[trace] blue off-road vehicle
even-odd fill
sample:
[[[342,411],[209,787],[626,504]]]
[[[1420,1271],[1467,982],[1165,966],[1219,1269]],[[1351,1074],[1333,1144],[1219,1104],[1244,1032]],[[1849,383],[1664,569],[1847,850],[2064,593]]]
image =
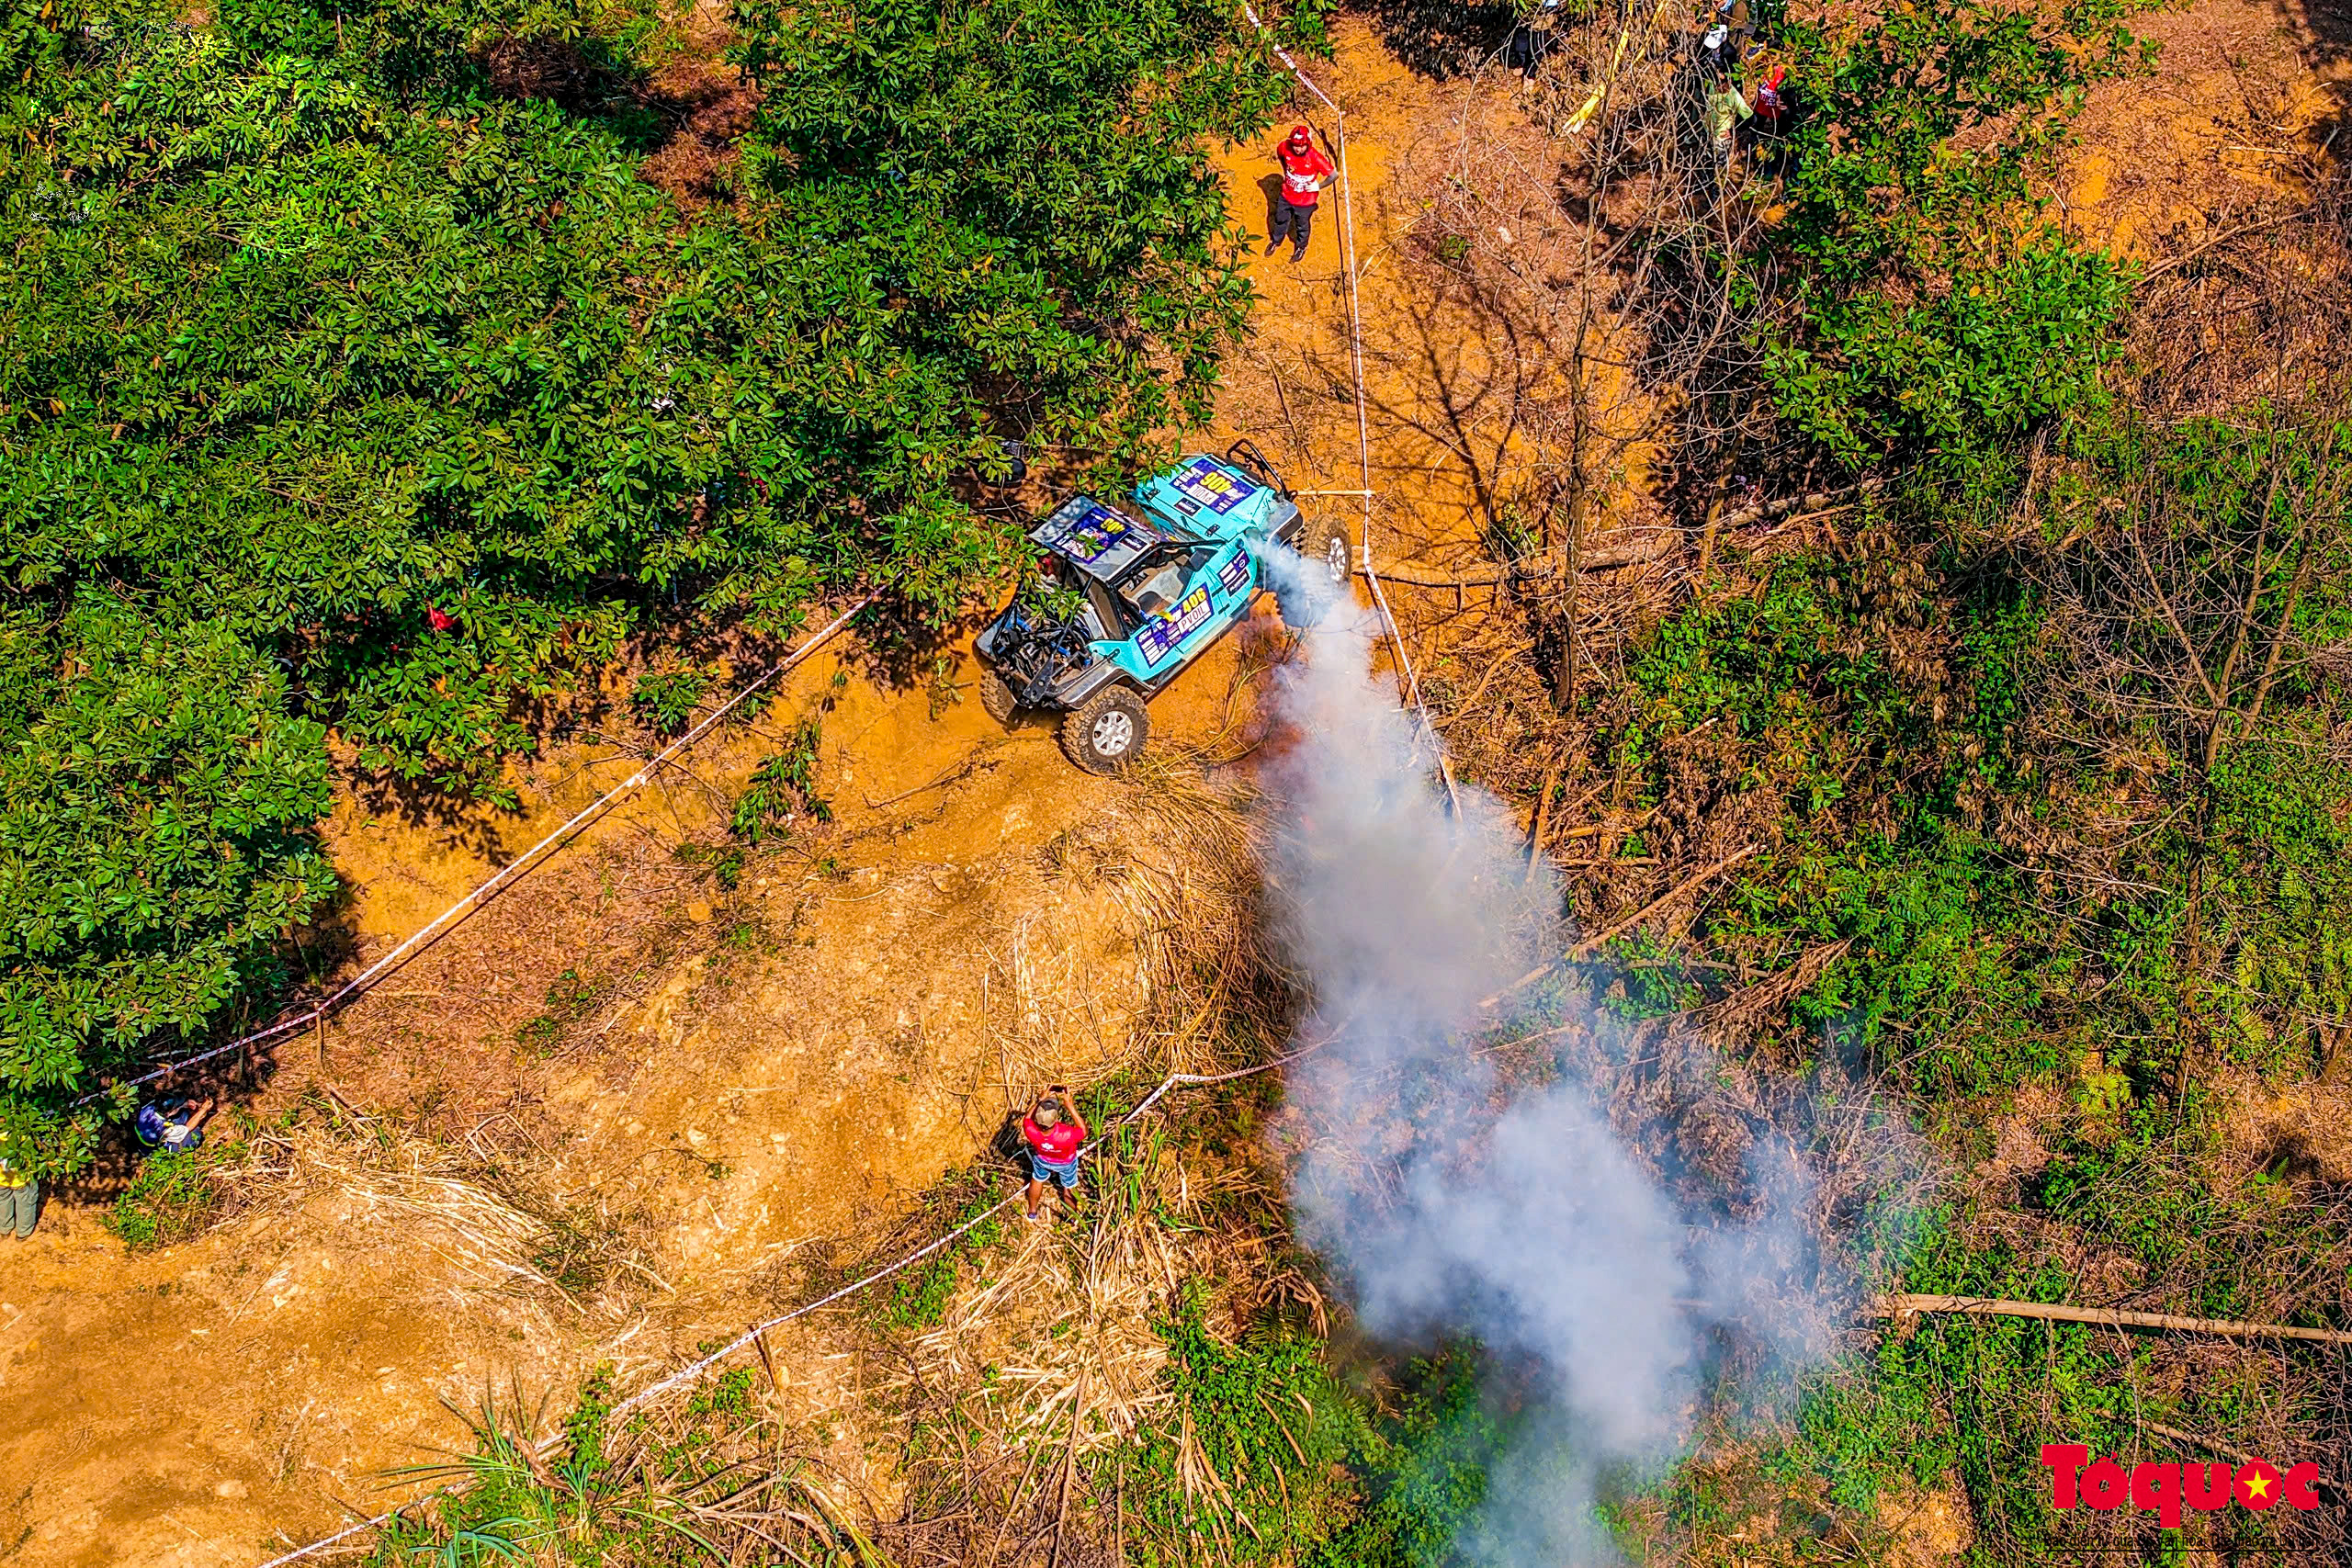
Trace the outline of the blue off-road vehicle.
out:
[[[1238,441],[1224,458],[1193,455],[1139,486],[1127,511],[1081,494],[1060,503],[1029,536],[1046,553],[1038,579],[978,636],[983,705],[1001,723],[1020,710],[1060,712],[1062,748],[1078,766],[1099,774],[1120,772],[1141,751],[1148,731],[1145,705],[1247,614],[1260,591],[1272,589],[1285,623],[1308,626],[1344,593],[1353,567],[1351,541],[1337,523],[1306,520],[1288,488],[1252,445]],[[1297,552],[1306,561],[1270,579],[1266,553],[1276,545]]]

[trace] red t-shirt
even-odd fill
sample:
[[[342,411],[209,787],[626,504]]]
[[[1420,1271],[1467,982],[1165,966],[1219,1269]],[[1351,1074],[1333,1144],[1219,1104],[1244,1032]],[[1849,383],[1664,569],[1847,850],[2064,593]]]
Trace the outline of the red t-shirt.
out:
[[[1334,166],[1319,149],[1311,145],[1304,153],[1296,152],[1286,139],[1276,148],[1283,172],[1283,197],[1290,205],[1313,207],[1317,203],[1317,181],[1331,177],[1335,173]]]
[[[1029,1148],[1042,1157],[1056,1164],[1066,1164],[1074,1156],[1085,1139],[1086,1132],[1083,1123],[1073,1117],[1057,1122],[1050,1127],[1041,1126],[1024,1113],[1022,1123],[1023,1135]]]

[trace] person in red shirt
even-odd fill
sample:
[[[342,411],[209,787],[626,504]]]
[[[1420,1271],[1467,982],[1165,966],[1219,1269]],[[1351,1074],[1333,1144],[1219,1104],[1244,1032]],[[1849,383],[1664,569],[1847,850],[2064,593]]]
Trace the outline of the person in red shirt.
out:
[[[1336,172],[1333,164],[1314,143],[1308,126],[1295,125],[1289,138],[1276,148],[1283,173],[1282,197],[1274,203],[1271,221],[1272,232],[1264,254],[1271,256],[1287,235],[1293,239],[1292,262],[1303,259],[1321,187]]]
[[[1784,64],[1772,63],[1753,89],[1754,129],[1764,134],[1780,135],[1788,130],[1790,118],[1786,83],[1787,72]]]
[[[1022,1122],[1021,1131],[1029,1154],[1031,1175],[1025,1192],[1025,1219],[1037,1221],[1046,1181],[1057,1182],[1066,1193],[1074,1191],[1078,1185],[1080,1151],[1088,1139],[1088,1129],[1072,1106],[1067,1086],[1054,1085],[1038,1098]]]

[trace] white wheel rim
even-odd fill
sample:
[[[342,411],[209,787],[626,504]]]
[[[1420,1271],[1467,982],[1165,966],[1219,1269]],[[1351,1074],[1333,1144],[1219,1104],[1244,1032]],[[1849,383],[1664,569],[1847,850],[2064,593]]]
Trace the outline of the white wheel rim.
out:
[[[1326,562],[1332,582],[1335,586],[1344,582],[1349,575],[1349,547],[1344,538],[1335,536],[1327,543]]]
[[[1114,710],[1098,716],[1091,728],[1091,742],[1097,753],[1108,758],[1124,756],[1133,744],[1135,729],[1133,720],[1124,712]]]

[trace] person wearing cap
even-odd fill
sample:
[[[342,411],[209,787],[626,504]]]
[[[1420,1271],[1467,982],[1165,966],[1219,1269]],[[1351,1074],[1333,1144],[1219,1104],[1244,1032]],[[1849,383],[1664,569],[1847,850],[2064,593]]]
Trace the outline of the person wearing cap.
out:
[[[198,1101],[177,1096],[164,1096],[139,1107],[133,1124],[134,1134],[143,1147],[169,1153],[190,1153],[201,1147],[204,1142],[203,1124],[216,1107],[217,1100],[209,1095]]]
[[[1283,173],[1282,197],[1273,205],[1271,224],[1272,231],[1264,254],[1271,256],[1287,235],[1293,239],[1292,262],[1303,259],[1321,187],[1336,172],[1332,164],[1315,144],[1309,127],[1302,124],[1295,126],[1288,139],[1276,148]]]
[[[1066,1194],[1074,1192],[1078,1185],[1080,1152],[1088,1136],[1087,1128],[1073,1108],[1067,1086],[1054,1085],[1036,1100],[1020,1125],[1028,1154],[1031,1176],[1025,1190],[1025,1219],[1033,1223],[1040,1218],[1041,1202],[1047,1181],[1057,1183]]]
[[[1770,62],[1752,89],[1753,130],[1770,136],[1782,135],[1789,130],[1792,117],[1788,95],[1786,65]],[[1760,46],[1750,56],[1750,64],[1762,64]]]

